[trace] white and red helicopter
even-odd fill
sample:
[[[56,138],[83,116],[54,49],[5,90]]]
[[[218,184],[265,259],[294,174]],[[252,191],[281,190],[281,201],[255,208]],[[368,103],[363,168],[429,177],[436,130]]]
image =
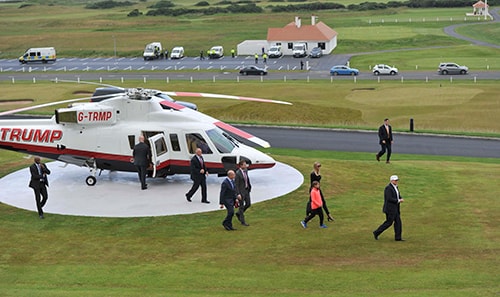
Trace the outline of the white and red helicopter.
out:
[[[175,174],[189,174],[191,158],[198,147],[202,149],[208,172],[223,175],[230,169],[234,169],[239,160],[244,159],[250,165],[249,169],[270,168],[275,165],[275,160],[266,154],[242,143],[231,136],[232,134],[264,147],[270,147],[268,142],[214,118],[175,102],[170,96],[221,98],[287,104],[287,102],[254,98],[202,93],[176,92],[163,92],[156,90],[132,88],[113,94],[67,100],[0,112],[0,117],[20,112],[63,103],[72,103],[66,108],[58,108],[50,119],[0,119],[0,148],[20,152],[37,155],[66,163],[90,168],[90,175],[85,179],[88,186],[96,185],[96,174],[98,170],[123,171],[133,172],[137,170],[132,162],[132,152],[140,134],[144,135],[152,150],[151,177],[164,177]],[[90,99],[90,102],[77,102]]]

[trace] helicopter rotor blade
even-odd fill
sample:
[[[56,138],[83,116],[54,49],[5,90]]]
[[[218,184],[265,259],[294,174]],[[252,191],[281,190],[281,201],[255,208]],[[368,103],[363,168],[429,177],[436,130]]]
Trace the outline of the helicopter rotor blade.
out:
[[[108,98],[110,95],[103,95],[101,96],[95,96],[78,98],[59,101],[55,102],[51,102],[43,104],[26,107],[21,108],[2,112],[0,112],[0,116],[10,115],[13,114],[25,111],[33,110],[46,107],[62,104],[88,100],[94,98],[100,98],[100,97],[104,98]]]
[[[275,100],[259,98],[239,96],[228,95],[218,94],[206,93],[184,92],[163,92],[166,94],[170,96],[193,97],[215,98],[226,99],[236,100],[249,101],[261,102],[270,103],[283,104],[288,105],[292,105],[292,103],[284,101]]]
[[[214,122],[215,125],[223,130],[239,136],[262,147],[267,148],[271,148],[270,144],[266,141],[260,138],[242,130],[235,127],[229,124],[219,121],[218,122]]]

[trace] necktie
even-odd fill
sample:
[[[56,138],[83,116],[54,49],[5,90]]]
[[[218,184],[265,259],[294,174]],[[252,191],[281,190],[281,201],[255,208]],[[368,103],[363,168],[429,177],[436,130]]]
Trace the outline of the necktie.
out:
[[[248,188],[248,179],[247,174],[245,170],[242,170],[242,172],[245,182],[245,188]]]
[[[38,169],[39,174],[42,175],[42,172],[40,164],[37,163],[36,165]]]
[[[204,164],[203,159],[203,158],[199,156],[198,157],[201,167],[205,166],[204,165],[203,162]]]
[[[390,138],[389,126],[387,125],[385,126],[387,133],[387,137]]]

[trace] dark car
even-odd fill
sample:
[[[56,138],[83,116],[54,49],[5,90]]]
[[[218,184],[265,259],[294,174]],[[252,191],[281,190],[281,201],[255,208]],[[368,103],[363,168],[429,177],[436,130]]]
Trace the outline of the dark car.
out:
[[[99,102],[107,99],[112,98],[118,95],[127,93],[129,91],[125,88],[113,87],[100,87],[96,89],[91,98],[91,102]],[[193,103],[189,102],[181,101],[176,101],[166,94],[160,91],[156,90],[152,90],[155,96],[178,104],[189,108],[197,111],[197,105]]]
[[[241,69],[240,69],[239,73],[243,75],[267,75],[267,70],[260,68],[256,66],[247,66]]]
[[[317,47],[316,47],[312,49],[310,53],[310,57],[313,58],[318,58],[322,56],[323,55],[322,50],[321,48]]]

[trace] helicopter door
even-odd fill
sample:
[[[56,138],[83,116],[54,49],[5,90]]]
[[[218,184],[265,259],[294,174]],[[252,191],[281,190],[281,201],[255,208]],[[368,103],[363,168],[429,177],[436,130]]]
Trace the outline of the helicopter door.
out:
[[[165,138],[163,133],[162,133],[149,137],[148,140],[150,145],[152,156],[153,169],[153,173],[152,177],[156,177],[157,170],[157,166],[158,166],[164,161],[168,159],[168,151]]]

